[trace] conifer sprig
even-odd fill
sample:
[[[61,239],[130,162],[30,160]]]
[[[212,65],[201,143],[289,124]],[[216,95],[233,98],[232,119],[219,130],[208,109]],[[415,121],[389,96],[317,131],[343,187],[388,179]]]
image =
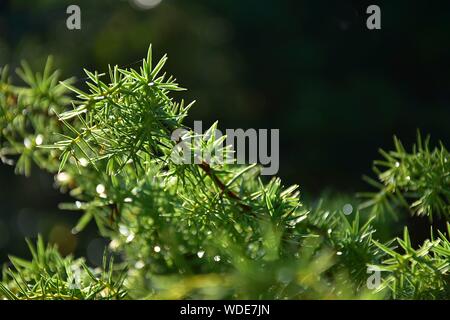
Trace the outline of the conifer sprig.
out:
[[[413,147],[411,152],[407,152],[400,141],[394,136],[395,150],[388,152],[380,150],[384,160],[374,161],[374,171],[378,177],[378,181],[365,177],[367,181],[380,191],[372,193],[360,193],[364,197],[370,198],[361,205],[360,209],[370,207],[373,214],[379,215],[389,211],[395,218],[400,207],[406,208],[413,214],[421,216],[428,216],[431,220],[434,215],[441,216],[448,220],[450,219],[450,155],[442,142],[435,148],[430,147],[430,136],[422,139],[420,131],[417,135],[417,142]]]
[[[103,259],[103,271],[94,270],[87,266],[82,258],[75,260],[70,256],[63,258],[53,245],[45,246],[43,239],[39,236],[36,246],[28,241],[29,248],[32,254],[32,261],[29,262],[16,257],[9,257],[13,268],[4,268],[3,273],[3,280],[0,284],[0,293],[8,299],[15,300],[21,299],[32,300],[43,300],[47,299],[56,300],[104,300],[123,299],[127,296],[123,288],[124,272],[115,270],[113,258],[109,258],[105,255]]]
[[[31,245],[32,261],[11,258],[13,268],[4,272],[0,288],[0,296],[10,299],[63,299],[190,298],[276,299],[403,298],[449,298],[448,239],[440,232],[417,250],[412,248],[408,232],[398,243],[406,253],[399,253],[393,242],[382,243],[376,241],[372,218],[357,210],[348,217],[342,211],[342,205],[326,199],[310,209],[301,202],[298,186],[284,187],[279,178],[264,181],[257,165],[243,166],[230,162],[220,163],[203,156],[223,141],[214,136],[217,122],[203,134],[193,132],[183,123],[193,103],[177,102],[173,95],[183,90],[174,79],[162,72],[167,56],[153,65],[151,47],[139,70],[110,66],[107,74],[87,71],[86,89],[75,88],[70,81],[58,83],[58,72],[53,72],[49,63],[42,74],[35,73],[25,64],[19,73],[25,82],[23,87],[13,86],[4,67],[0,83],[0,159],[8,164],[16,161],[17,173],[30,174],[33,163],[54,174],[57,186],[75,199],[74,203],[61,204],[61,208],[84,212],[73,232],[78,233],[94,219],[102,235],[110,239],[109,250],[121,256],[128,269],[113,267],[106,259],[102,268],[93,271],[83,260],[60,256],[54,247],[45,245],[40,237],[36,249]],[[417,144],[409,154],[396,138],[396,150],[382,153],[386,159],[375,163],[379,181],[369,180],[381,190],[366,195],[370,198],[361,208],[369,207],[378,217],[388,211],[397,214],[404,207],[420,215],[449,217],[449,176],[448,153],[443,144],[433,149],[419,137]],[[369,266],[377,266],[387,275],[377,293],[366,286]],[[195,142],[186,143],[192,163],[179,163],[177,144],[183,140]],[[84,279],[73,289],[73,270]],[[174,139],[172,133],[181,128],[184,133]],[[227,155],[231,150],[225,146],[218,151]],[[70,90],[77,98],[70,99]]]
[[[450,295],[450,288],[449,284],[450,278],[450,224],[447,224],[447,230],[446,234],[438,230],[438,237],[435,237],[432,232],[430,239],[425,241],[420,248],[414,249],[411,243],[410,236],[407,228],[405,226],[403,238],[397,238],[397,242],[403,252],[400,253],[377,242],[375,243],[387,256],[382,265],[375,266],[380,270],[389,274],[388,275],[378,290],[389,288],[394,299],[448,299]]]

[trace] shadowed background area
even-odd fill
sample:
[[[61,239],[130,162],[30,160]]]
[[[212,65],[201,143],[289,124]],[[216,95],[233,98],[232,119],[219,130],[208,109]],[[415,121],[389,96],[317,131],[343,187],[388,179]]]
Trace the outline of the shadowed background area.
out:
[[[450,3],[446,1],[337,1],[309,0],[305,1],[255,0],[240,1],[220,0],[124,0],[74,1],[52,0],[0,0],[0,65],[9,64],[14,70],[24,58],[36,69],[41,69],[48,54],[53,55],[64,76],[83,78],[82,68],[106,71],[108,64],[136,65],[152,42],[156,56],[169,55],[168,69],[188,91],[182,94],[187,100],[198,100],[188,120],[190,126],[194,120],[204,120],[204,127],[219,119],[219,128],[280,128],[280,175],[286,184],[298,183],[305,194],[316,196],[326,189],[347,193],[368,189],[360,175],[370,173],[372,160],[378,157],[377,148],[390,148],[393,134],[397,134],[408,146],[415,138],[417,127],[448,145],[450,109],[450,41]],[[100,261],[104,243],[93,226],[79,236],[72,235],[70,230],[80,215],[57,210],[57,203],[71,199],[52,188],[53,177],[36,169],[29,179],[14,175],[12,167],[0,165],[0,262],[6,261],[6,253],[27,256],[23,236],[34,238],[39,232],[60,246],[62,252],[87,255],[93,265]],[[366,7],[371,4],[379,4],[382,10],[382,30],[370,31],[366,28]],[[81,9],[82,29],[70,31],[66,27],[66,7],[77,3]]]

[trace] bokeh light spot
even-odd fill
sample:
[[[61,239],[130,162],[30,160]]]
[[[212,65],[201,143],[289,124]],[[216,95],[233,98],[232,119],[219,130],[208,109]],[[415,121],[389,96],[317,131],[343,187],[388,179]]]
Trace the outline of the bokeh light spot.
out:
[[[343,207],[343,212],[345,215],[349,215],[353,212],[353,208],[351,204],[345,204]]]
[[[55,225],[51,230],[49,234],[49,242],[56,244],[60,253],[64,256],[70,254],[74,252],[77,246],[77,238],[72,233],[70,228],[66,225]]]
[[[131,0],[132,5],[138,9],[143,10],[148,10],[153,8],[159,5],[162,1],[163,0]]]

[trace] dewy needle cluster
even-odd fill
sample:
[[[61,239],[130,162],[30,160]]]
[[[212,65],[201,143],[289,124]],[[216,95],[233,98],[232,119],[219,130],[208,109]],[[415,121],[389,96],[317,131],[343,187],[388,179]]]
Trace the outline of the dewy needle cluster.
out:
[[[26,63],[17,72],[26,85],[13,85],[6,67],[2,68],[0,82],[0,160],[7,164],[15,163],[16,173],[30,175],[34,165],[55,175],[55,183],[62,192],[69,192],[74,201],[60,205],[62,209],[82,211],[82,216],[72,232],[78,233],[94,220],[102,235],[110,240],[101,268],[92,269],[83,258],[62,257],[53,245],[46,245],[41,236],[35,245],[30,240],[31,262],[11,256],[11,268],[5,269],[0,286],[0,297],[7,299],[314,299],[420,298],[449,299],[450,251],[449,230],[435,230],[419,249],[415,247],[406,228],[401,238],[386,242],[378,241],[375,225],[383,227],[383,218],[408,213],[448,220],[450,215],[450,180],[449,153],[443,144],[432,148],[428,139],[418,138],[417,144],[408,152],[396,138],[394,151],[382,152],[384,159],[375,163],[377,179],[367,179],[377,191],[360,194],[367,200],[325,198],[311,206],[301,203],[298,186],[284,187],[280,179],[264,177],[278,171],[278,131],[256,131],[234,131],[233,143],[218,135],[217,123],[204,132],[188,128],[183,122],[192,104],[175,99],[183,89],[163,71],[167,56],[154,65],[151,48],[139,69],[110,67],[107,74],[86,71],[88,79],[83,89],[75,87],[72,80],[60,81],[49,60],[43,72],[34,73]],[[249,153],[243,151],[245,141],[250,141]],[[118,254],[121,258],[119,263],[113,261]]]

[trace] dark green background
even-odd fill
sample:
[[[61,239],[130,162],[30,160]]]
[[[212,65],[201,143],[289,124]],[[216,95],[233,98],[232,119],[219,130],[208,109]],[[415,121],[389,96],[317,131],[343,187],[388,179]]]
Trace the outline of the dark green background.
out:
[[[450,133],[450,78],[449,69],[450,47],[450,1],[336,1],[310,0],[306,1],[256,0],[162,0],[161,4],[150,10],[138,10],[127,1],[0,0],[0,65],[9,64],[15,68],[23,58],[37,68],[41,68],[47,55],[52,54],[66,77],[75,76],[82,78],[82,67],[105,71],[108,64],[130,65],[143,57],[149,44],[153,44],[156,57],[168,52],[169,60],[167,68],[189,91],[182,96],[198,101],[188,121],[203,120],[207,125],[218,119],[220,128],[279,128],[281,136],[280,175],[286,184],[298,183],[304,193],[314,197],[326,189],[347,193],[367,189],[361,178],[361,174],[370,173],[372,160],[378,157],[377,148],[390,148],[394,133],[407,143],[414,141],[417,128],[448,144]],[[94,227],[77,237],[69,236],[68,231],[79,216],[75,213],[62,213],[57,211],[57,202],[69,200],[52,188],[52,177],[35,170],[31,179],[14,176],[12,167],[0,166],[0,262],[6,258],[6,253],[25,255],[24,236],[33,237],[39,232],[52,236],[67,252],[76,249],[77,254],[85,255],[87,249],[98,252],[103,242],[90,240],[98,237]],[[79,4],[82,12],[82,31],[69,31],[66,27],[66,7],[71,4]],[[366,28],[366,9],[369,4],[379,4],[382,9],[382,30],[370,31]]]

